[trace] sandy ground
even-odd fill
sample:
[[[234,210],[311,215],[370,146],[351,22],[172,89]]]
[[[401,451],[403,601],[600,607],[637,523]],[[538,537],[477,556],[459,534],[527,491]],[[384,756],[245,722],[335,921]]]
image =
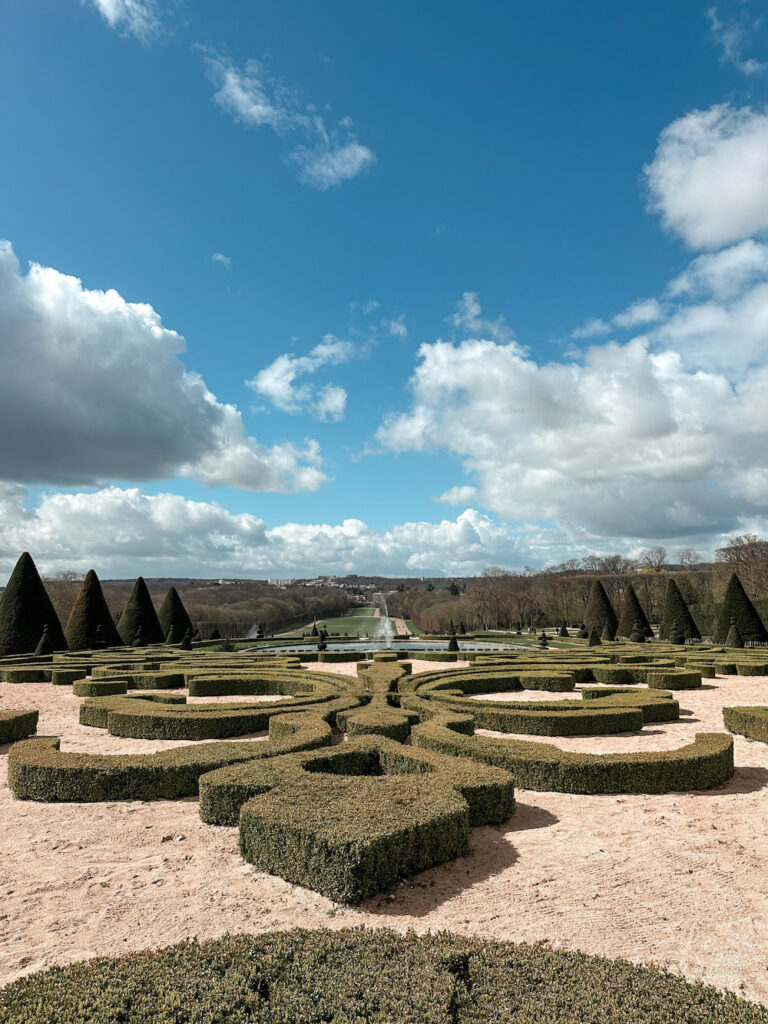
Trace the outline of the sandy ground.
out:
[[[228,931],[258,932],[293,927],[385,926],[422,931],[441,929],[533,942],[666,965],[692,979],[700,979],[768,1004],[768,745],[737,738],[735,779],[710,792],[656,796],[572,796],[518,790],[518,810],[507,826],[474,829],[471,856],[426,872],[356,909],[344,908],[317,894],[256,871],[237,855],[237,829],[206,826],[199,819],[196,799],[158,803],[42,804],[15,801],[6,785],[7,748],[0,747],[0,982],[58,963],[170,944],[193,935],[208,939]],[[679,693],[685,715],[679,724],[649,726],[641,735],[556,740],[559,746],[581,750],[620,750],[684,745],[695,731],[722,729],[721,709],[724,704],[768,703],[768,678],[718,677],[701,690]],[[125,752],[163,749],[173,743],[117,739],[77,724],[78,699],[66,688],[42,684],[0,685],[0,708],[38,706],[41,733],[62,735],[64,749]],[[327,669],[354,673],[355,665],[334,665]],[[436,665],[424,662],[413,667],[433,670]]]

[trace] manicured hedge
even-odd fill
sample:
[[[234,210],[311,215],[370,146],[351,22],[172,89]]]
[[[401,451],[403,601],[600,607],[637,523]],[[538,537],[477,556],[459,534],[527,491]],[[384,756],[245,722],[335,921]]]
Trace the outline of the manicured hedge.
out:
[[[337,726],[350,736],[379,735],[403,743],[407,740],[412,724],[420,720],[418,713],[394,708],[387,704],[383,697],[377,696],[372,699],[371,703],[362,708],[339,712],[337,716]]]
[[[658,689],[669,689],[673,690],[699,688],[702,684],[702,676],[700,671],[676,669],[672,670],[664,669],[658,671],[650,670],[646,673],[646,682],[649,688]]]
[[[37,728],[39,713],[37,709],[26,710],[0,711],[0,745],[16,742],[34,734]]]
[[[301,714],[289,716],[270,724],[270,739],[265,741],[195,744],[147,755],[98,755],[60,752],[58,738],[26,740],[14,745],[8,754],[8,783],[16,799],[52,802],[93,802],[117,800],[146,800],[173,799],[197,794],[200,776],[224,765],[282,754],[286,752],[323,746],[331,743],[331,729],[318,715]]]
[[[52,670],[50,664],[46,665],[41,664],[37,665],[17,665],[16,666],[0,667],[0,680],[9,683],[28,683],[49,682],[51,678],[51,674]]]
[[[128,684],[125,680],[117,679],[90,679],[80,679],[73,682],[73,692],[76,696],[87,697],[100,697],[109,696],[127,693]]]
[[[260,869],[344,902],[356,902],[392,886],[398,879],[468,853],[470,825],[503,822],[514,812],[513,780],[508,773],[470,762],[409,749],[386,739],[368,737],[351,740],[337,748],[277,758],[268,763],[253,761],[208,774],[200,782],[200,812],[204,822],[233,825],[239,818],[241,854]]]
[[[742,735],[750,739],[768,742],[768,707],[756,706],[723,707],[723,715],[725,727],[731,732]]]
[[[420,936],[373,929],[323,930],[231,935],[203,943],[194,939],[158,952],[141,952],[117,959],[98,958],[48,970],[19,979],[0,992],[0,1023],[5,1024],[172,1024],[318,1024],[325,1021],[340,1024],[496,1024],[768,1024],[768,1010],[711,987],[693,984],[661,969],[531,945],[516,945],[442,933]]]
[[[673,751],[615,754],[578,754],[562,750],[550,744],[468,735],[454,731],[449,720],[433,719],[412,728],[412,745],[458,756],[474,757],[483,762],[500,766],[512,772],[519,787],[534,790],[589,794],[606,793],[657,793],[711,788],[729,779],[734,770],[732,737],[724,733],[697,734],[694,742]]]
[[[83,666],[72,668],[53,668],[51,672],[51,681],[53,685],[71,685],[77,680],[84,679],[89,673],[90,669],[90,665],[81,665]]]

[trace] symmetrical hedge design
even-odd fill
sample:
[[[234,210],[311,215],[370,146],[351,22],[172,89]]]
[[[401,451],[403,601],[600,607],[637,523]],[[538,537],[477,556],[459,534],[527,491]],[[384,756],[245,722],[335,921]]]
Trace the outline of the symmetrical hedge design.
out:
[[[21,978],[0,992],[0,1024],[88,1024],[111,1021],[127,1024],[178,1024],[182,1021],[223,1024],[316,1024],[320,1021],[413,1024],[652,1024],[768,1024],[768,1010],[713,988],[687,982],[661,969],[572,952],[554,951],[539,945],[516,945],[442,933],[423,936],[382,930],[356,929],[278,932],[256,935],[230,935],[200,944],[194,939],[158,952],[142,952],[118,959],[98,958]]]
[[[513,780],[507,772],[408,748],[379,737],[356,738],[333,750],[294,755],[229,767],[202,777],[200,784],[200,810],[203,820],[215,824],[240,824],[240,852],[260,869],[314,889],[334,899],[353,903],[391,886],[402,877],[469,853],[469,826],[504,822],[514,811]]]

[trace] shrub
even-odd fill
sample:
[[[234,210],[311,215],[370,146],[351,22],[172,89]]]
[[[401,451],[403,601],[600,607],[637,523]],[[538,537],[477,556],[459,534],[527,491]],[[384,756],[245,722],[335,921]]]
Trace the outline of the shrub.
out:
[[[598,636],[604,629],[607,624],[612,637],[616,635],[618,624],[618,619],[602,583],[598,580],[594,580],[591,587],[584,616],[584,624],[588,632],[595,630]]]
[[[746,593],[741,582],[736,574],[732,573],[727,586],[723,601],[718,613],[713,639],[716,644],[726,644],[732,620],[744,642],[768,642],[768,632],[751,600]]]
[[[94,570],[89,570],[85,577],[77,598],[68,618],[64,632],[70,650],[92,649],[99,636],[106,646],[119,646],[122,642],[116,628],[102,591],[99,579]]]
[[[441,722],[438,717],[412,728],[412,745],[458,756],[474,757],[486,763],[497,765],[513,773],[517,786],[533,790],[588,794],[607,793],[657,793],[711,788],[729,779],[734,771],[732,738],[725,733],[697,734],[694,742],[673,751],[593,755],[563,751],[551,744],[461,734]]]
[[[649,670],[646,674],[646,682],[648,687],[656,689],[668,689],[672,690],[698,688],[702,686],[702,679],[701,672],[692,670],[672,669],[664,669],[660,670]]]
[[[476,772],[477,765],[407,748],[382,738],[354,739],[333,750],[281,757],[268,764],[253,762],[213,772],[200,781],[200,809],[202,820],[216,824],[234,824],[240,818],[240,853],[258,868],[345,902],[355,902],[391,886],[400,878],[468,853],[469,825],[502,822],[514,812],[513,780],[505,771]]]
[[[667,584],[662,620],[659,631],[659,638],[665,640],[670,640],[675,623],[685,640],[693,639],[700,640],[701,634],[685,601],[674,579],[670,578]]]
[[[26,710],[0,711],[0,745],[16,742],[34,734],[37,728],[39,713],[36,709]]]
[[[617,637],[631,637],[635,630],[638,623],[643,636],[648,637],[654,636],[648,619],[637,596],[636,592],[632,584],[628,583],[624,591],[621,614],[617,630]]]
[[[419,936],[375,929],[320,929],[248,935],[229,935],[200,944],[196,939],[160,951],[134,953],[118,959],[101,958],[58,967],[17,980],[0,993],[1,1024],[88,1024],[111,1021],[127,1024],[242,1024],[245,1020],[258,1024],[302,1024],[364,1022],[375,1024],[476,1024],[495,1021],[517,1024],[767,1024],[768,1010],[713,988],[693,984],[660,969],[533,945],[517,945],[442,933]]]
[[[16,799],[52,802],[86,802],[173,799],[197,794],[200,776],[224,765],[327,745],[331,742],[331,728],[317,715],[298,715],[270,725],[270,740],[265,741],[195,744],[147,755],[97,755],[60,752],[58,738],[26,740],[14,745],[8,755],[8,783]]]
[[[96,680],[78,679],[73,684],[73,692],[76,696],[85,697],[101,697],[127,693],[128,683],[124,680],[115,679],[103,680]]]
[[[168,591],[158,611],[157,616],[164,639],[168,637],[170,631],[173,630],[173,642],[179,643],[187,632],[194,633],[194,626],[175,587],[171,586]]]
[[[144,641],[149,644],[160,644],[164,642],[165,636],[163,632],[143,577],[139,576],[136,581],[127,604],[120,617],[118,631],[123,643],[130,647],[140,629]]]
[[[67,650],[67,644],[56,613],[29,553],[24,552],[20,557],[0,598],[0,656],[29,653],[34,652],[47,624],[49,631],[49,640],[53,650]]]

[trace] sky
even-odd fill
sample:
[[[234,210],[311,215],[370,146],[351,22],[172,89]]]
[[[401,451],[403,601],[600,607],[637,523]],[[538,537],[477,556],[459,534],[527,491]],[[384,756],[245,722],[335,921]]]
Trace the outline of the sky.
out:
[[[768,11],[759,0],[523,3],[511,0],[366,3],[283,0],[4,0],[0,52],[0,578],[27,549],[44,572],[96,569],[101,576],[303,577],[318,574],[472,575],[490,566],[538,568],[594,553],[636,555],[647,547],[693,548],[707,559],[733,535],[768,532]]]

